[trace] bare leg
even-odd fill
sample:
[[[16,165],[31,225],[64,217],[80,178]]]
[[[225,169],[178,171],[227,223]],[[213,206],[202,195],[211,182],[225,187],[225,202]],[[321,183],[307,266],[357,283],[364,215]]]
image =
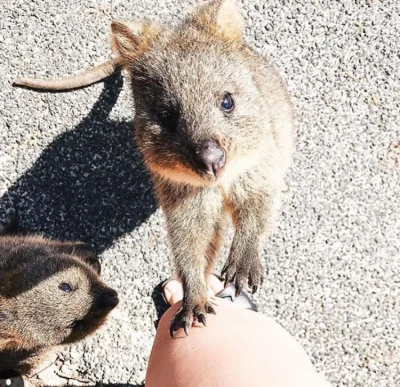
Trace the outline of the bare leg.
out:
[[[146,387],[250,387],[326,387],[330,385],[315,370],[305,352],[292,336],[274,321],[261,314],[246,310],[224,300],[218,299],[217,316],[211,315],[207,320],[207,329],[193,327],[187,339],[182,331],[176,335],[176,339],[171,339],[169,332],[170,320],[180,306],[180,302],[171,307],[161,319],[151,355],[146,380]],[[170,289],[171,293],[179,290],[176,281]]]

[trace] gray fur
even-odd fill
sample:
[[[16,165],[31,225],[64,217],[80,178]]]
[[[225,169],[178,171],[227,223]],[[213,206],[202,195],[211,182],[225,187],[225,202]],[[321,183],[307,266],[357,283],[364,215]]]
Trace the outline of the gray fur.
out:
[[[118,301],[116,292],[104,284],[100,278],[92,254],[80,243],[54,241],[37,236],[1,236],[0,241],[0,369],[14,369],[24,373],[28,372],[39,362],[42,355],[55,346],[72,343],[83,339],[102,325],[111,309],[117,305]],[[59,288],[63,284],[68,284],[73,291],[67,293]]]
[[[227,280],[236,282],[237,293],[248,284],[254,293],[262,282],[263,270],[259,256],[259,250],[265,236],[271,230],[281,191],[285,187],[284,178],[291,161],[295,135],[293,111],[288,92],[282,80],[266,59],[246,46],[242,38],[243,24],[240,14],[233,0],[222,0],[212,2],[200,8],[182,24],[175,28],[154,25],[148,22],[134,24],[112,23],[113,46],[122,57],[131,79],[136,111],[134,122],[137,142],[153,180],[158,199],[165,213],[176,270],[184,285],[184,303],[172,324],[172,332],[182,327],[187,331],[193,320],[213,310],[207,293],[206,278],[214,267],[221,241],[221,233],[226,217],[231,219],[236,230],[230,254],[223,272]],[[214,176],[201,170],[194,164],[193,159],[209,141],[226,151],[226,165]],[[235,107],[231,114],[221,111],[220,104],[226,91],[234,97]]]

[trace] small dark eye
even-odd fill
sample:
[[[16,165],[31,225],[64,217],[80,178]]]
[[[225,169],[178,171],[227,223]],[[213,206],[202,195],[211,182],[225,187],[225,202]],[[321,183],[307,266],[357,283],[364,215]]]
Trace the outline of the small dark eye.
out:
[[[231,94],[229,93],[225,93],[221,101],[221,109],[226,112],[230,113],[234,108],[234,101]]]
[[[72,289],[70,285],[66,283],[63,283],[59,285],[59,289],[64,292],[67,293],[71,293],[72,291]]]
[[[161,110],[158,115],[158,117],[160,121],[169,120],[171,116],[171,115],[170,111],[166,110]]]
[[[175,131],[178,124],[179,116],[179,111],[172,107],[161,107],[157,115],[158,120],[162,126],[163,127],[169,132],[173,132]]]

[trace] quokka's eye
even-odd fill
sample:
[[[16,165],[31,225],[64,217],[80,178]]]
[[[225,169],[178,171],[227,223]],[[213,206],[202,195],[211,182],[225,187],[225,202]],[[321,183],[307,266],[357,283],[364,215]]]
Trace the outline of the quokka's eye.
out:
[[[235,105],[234,102],[232,95],[228,92],[226,92],[223,96],[222,100],[220,105],[222,110],[227,113],[229,113],[233,111]]]
[[[72,291],[72,289],[70,285],[66,283],[63,283],[59,285],[59,289],[64,292],[67,293],[71,293]]]
[[[179,111],[171,107],[164,107],[159,110],[159,111],[157,115],[159,123],[169,132],[174,132],[176,129],[178,123],[179,115]]]

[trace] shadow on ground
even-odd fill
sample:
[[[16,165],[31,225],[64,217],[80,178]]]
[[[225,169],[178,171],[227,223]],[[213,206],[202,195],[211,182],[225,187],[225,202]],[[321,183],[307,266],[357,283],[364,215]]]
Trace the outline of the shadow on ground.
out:
[[[111,246],[114,240],[126,233],[132,231],[148,218],[156,209],[156,202],[153,195],[150,181],[134,143],[133,126],[131,122],[110,120],[109,115],[119,96],[122,86],[122,77],[118,76],[105,81],[103,90],[100,97],[87,117],[73,129],[60,135],[46,148],[30,170],[25,173],[0,199],[0,211],[12,212],[17,211],[24,231],[31,232],[40,232],[47,236],[63,240],[78,240],[94,244],[99,252]]]
[[[17,213],[23,233],[41,233],[48,237],[61,240],[81,241],[93,244],[98,252],[110,247],[117,238],[141,225],[157,208],[150,181],[134,142],[133,127],[132,122],[110,120],[109,115],[118,98],[122,88],[122,77],[118,76],[105,81],[103,91],[88,116],[73,129],[58,136],[42,153],[34,164],[0,199],[0,219],[10,218],[11,214]],[[115,386],[132,386],[124,384]]]

